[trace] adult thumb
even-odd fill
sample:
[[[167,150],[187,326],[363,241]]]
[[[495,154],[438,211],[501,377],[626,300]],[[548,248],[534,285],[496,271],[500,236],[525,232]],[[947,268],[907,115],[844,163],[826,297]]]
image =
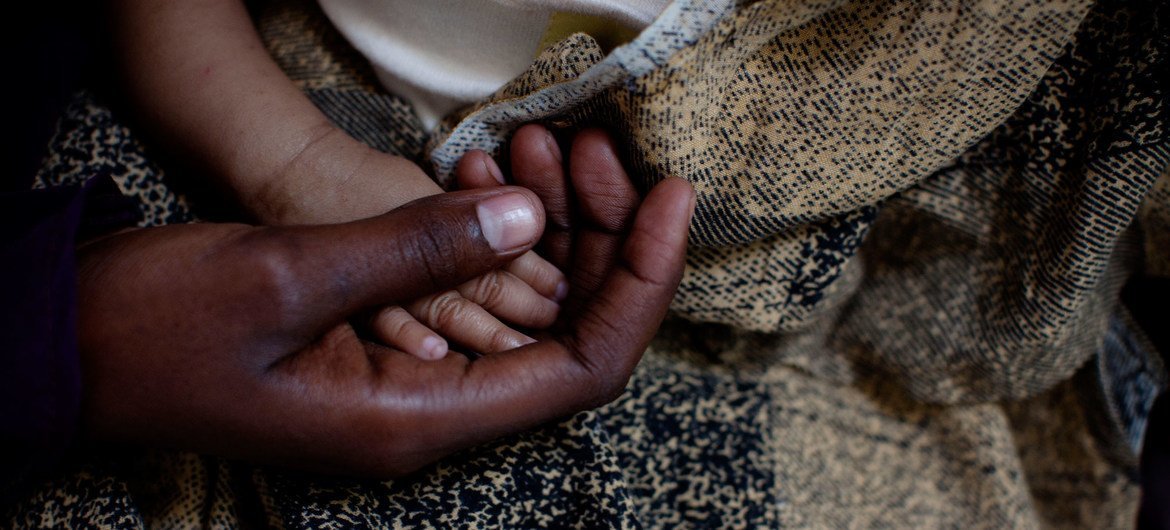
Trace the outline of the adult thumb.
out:
[[[500,266],[528,250],[540,239],[545,223],[544,211],[537,197],[528,190],[511,186],[447,193],[421,198],[381,216],[343,224],[272,229],[272,233],[287,256],[282,260],[290,272],[283,285],[285,302],[298,306],[292,312],[302,324],[323,329],[366,308],[407,302],[423,295],[449,289]]]

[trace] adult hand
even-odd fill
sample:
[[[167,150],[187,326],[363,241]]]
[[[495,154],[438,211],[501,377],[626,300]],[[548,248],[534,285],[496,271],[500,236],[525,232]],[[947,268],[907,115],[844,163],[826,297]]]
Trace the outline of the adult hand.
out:
[[[421,199],[380,217],[338,225],[279,228],[202,224],[145,229],[105,238],[80,249],[80,321],[85,393],[84,427],[97,439],[175,447],[324,471],[383,476],[409,473],[451,452],[610,401],[619,394],[666,311],[680,277],[693,193],[685,182],[673,178],[657,186],[640,205],[628,185],[617,189],[621,199],[614,208],[607,186],[624,175],[614,159],[607,169],[573,176],[585,222],[574,234],[573,299],[575,311],[564,312],[560,332],[533,344],[471,360],[455,354],[439,361],[425,361],[361,339],[346,322],[371,307],[405,302],[458,284],[514,259],[537,242],[545,216],[534,193],[511,187],[452,193]]]

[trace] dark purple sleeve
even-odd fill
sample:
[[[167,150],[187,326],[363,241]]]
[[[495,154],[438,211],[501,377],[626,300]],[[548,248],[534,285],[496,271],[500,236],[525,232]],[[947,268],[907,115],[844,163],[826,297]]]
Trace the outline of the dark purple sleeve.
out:
[[[80,367],[76,328],[77,310],[76,243],[92,236],[132,225],[139,215],[133,202],[121,195],[108,177],[95,177],[83,186],[0,194],[0,328],[0,438],[3,444],[1,476],[11,480],[54,467],[70,444],[77,430],[81,391]]]
[[[1142,489],[1142,499],[1139,513],[1138,530],[1170,529],[1170,392],[1163,392],[1156,400],[1151,410],[1140,462],[1140,469]]]

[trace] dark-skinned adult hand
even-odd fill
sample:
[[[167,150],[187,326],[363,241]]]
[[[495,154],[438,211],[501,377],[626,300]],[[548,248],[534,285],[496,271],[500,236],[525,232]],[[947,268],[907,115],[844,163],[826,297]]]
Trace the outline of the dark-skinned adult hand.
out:
[[[470,360],[458,354],[430,362],[361,339],[347,321],[371,307],[400,303],[452,287],[506,263],[535,245],[546,218],[535,193],[509,186],[426,197],[379,217],[339,225],[269,228],[214,223],[144,229],[112,236],[80,248],[80,325],[85,393],[84,429],[94,439],[180,448],[313,470],[375,476],[407,474],[457,450],[608,402],[619,395],[666,311],[681,275],[693,194],[685,180],[667,179],[639,201],[615,157],[603,157],[569,168],[581,218],[565,239],[575,251],[570,270],[572,311],[563,311],[556,332],[532,344]],[[577,140],[583,151],[611,148],[595,133]]]

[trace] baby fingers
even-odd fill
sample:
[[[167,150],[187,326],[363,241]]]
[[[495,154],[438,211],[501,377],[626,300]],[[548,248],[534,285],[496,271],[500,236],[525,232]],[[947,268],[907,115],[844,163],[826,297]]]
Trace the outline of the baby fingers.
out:
[[[461,285],[456,289],[466,299],[480,306],[499,319],[518,326],[530,328],[544,328],[552,325],[556,320],[560,307],[552,298],[539,292],[528,282],[505,270],[495,270]],[[536,282],[545,284],[544,291],[550,290],[547,284],[553,284],[550,289],[555,296],[558,288],[557,278],[561,273],[546,263],[551,272],[546,269],[539,263],[531,263],[517,267],[522,272],[538,278]]]
[[[383,308],[376,313],[371,322],[371,329],[375,337],[387,346],[398,349],[423,360],[436,360],[445,357],[449,347],[447,341],[430,329],[416,320],[411,314],[401,307],[393,306]]]
[[[555,266],[534,252],[529,251],[507,265],[504,269],[528,285],[537,293],[546,298],[559,302],[567,296],[568,290],[568,285],[565,275]],[[531,327],[544,327],[538,324],[524,324]]]
[[[502,322],[480,304],[467,298],[458,291],[449,291],[428,296],[407,305],[407,310],[421,323],[450,340],[475,353],[490,354],[515,348],[534,342],[532,338],[510,327]],[[505,313],[511,305],[502,301],[497,303],[497,308],[504,307]],[[555,306],[553,302],[536,294],[535,297]],[[528,286],[516,279],[514,284]],[[557,313],[553,310],[553,320]]]

